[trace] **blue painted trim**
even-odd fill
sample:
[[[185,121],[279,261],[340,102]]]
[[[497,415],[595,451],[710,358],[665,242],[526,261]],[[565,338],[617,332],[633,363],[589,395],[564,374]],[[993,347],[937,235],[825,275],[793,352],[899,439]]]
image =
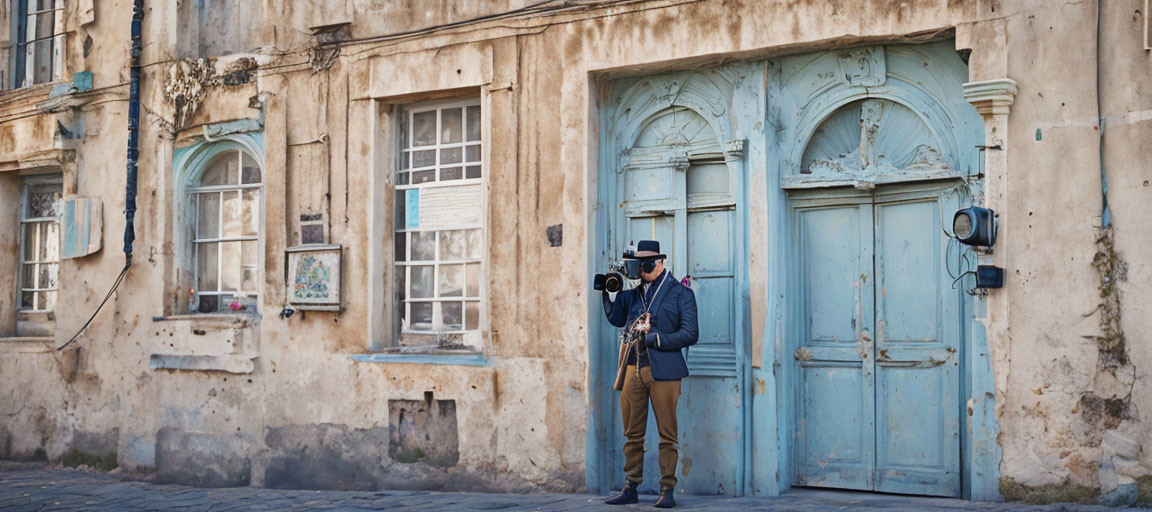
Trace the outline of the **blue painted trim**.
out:
[[[422,364],[469,366],[485,367],[492,365],[492,360],[481,354],[381,354],[358,354],[349,356],[353,361],[371,363],[389,363]]]
[[[260,133],[263,129],[263,119],[248,118],[244,119],[215,123],[201,126],[201,136],[206,136],[214,141],[219,137],[230,135],[245,133]]]
[[[176,149],[173,156],[173,171],[176,176],[177,193],[183,193],[184,189],[197,183],[210,162],[215,156],[226,151],[235,150],[243,151],[256,160],[261,170],[265,169],[264,133],[239,133],[225,135],[211,142],[204,142]]]

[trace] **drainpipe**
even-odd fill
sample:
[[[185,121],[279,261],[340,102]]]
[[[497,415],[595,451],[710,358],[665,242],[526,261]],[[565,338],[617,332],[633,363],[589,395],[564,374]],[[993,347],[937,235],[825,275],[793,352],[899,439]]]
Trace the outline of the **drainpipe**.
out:
[[[128,107],[128,138],[125,213],[126,222],[124,236],[125,269],[131,266],[134,238],[134,219],[136,211],[138,147],[138,138],[140,111],[140,70],[142,47],[142,23],[144,15],[143,0],[134,0],[131,28],[130,69],[130,95]]]
[[[1103,109],[1101,89],[1102,85],[1102,40],[1103,34],[1101,29],[1103,1],[1097,0],[1096,39],[1096,102],[1098,110],[1099,163],[1100,167],[1100,177],[1102,189],[1101,227],[1106,228],[1111,227],[1111,214],[1107,198],[1107,186],[1104,144],[1105,140],[1106,120]]]

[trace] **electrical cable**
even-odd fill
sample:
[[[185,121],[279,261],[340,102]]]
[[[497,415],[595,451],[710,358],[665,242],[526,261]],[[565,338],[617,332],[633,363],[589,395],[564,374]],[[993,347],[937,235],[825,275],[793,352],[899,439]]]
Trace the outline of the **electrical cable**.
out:
[[[102,308],[117,289],[131,265],[126,264],[108,292],[91,316],[79,330],[64,344],[56,348],[57,351],[62,350],[77,340],[82,333],[88,328]]]

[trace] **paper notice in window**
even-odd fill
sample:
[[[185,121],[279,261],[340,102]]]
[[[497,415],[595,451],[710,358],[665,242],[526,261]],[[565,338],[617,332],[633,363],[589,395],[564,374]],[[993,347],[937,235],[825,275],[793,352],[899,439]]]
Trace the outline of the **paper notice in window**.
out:
[[[419,189],[419,228],[428,230],[480,226],[482,217],[482,191],[480,185],[468,185],[466,186],[432,187]]]

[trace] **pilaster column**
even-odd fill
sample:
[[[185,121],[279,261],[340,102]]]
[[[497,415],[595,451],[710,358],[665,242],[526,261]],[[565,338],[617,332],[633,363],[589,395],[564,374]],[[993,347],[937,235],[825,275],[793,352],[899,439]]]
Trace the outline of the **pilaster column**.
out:
[[[1005,404],[1010,361],[1009,293],[1013,290],[1007,277],[1004,288],[990,290],[986,297],[975,296],[975,321],[984,324],[988,355],[986,362],[975,354],[968,354],[973,383],[967,407],[971,442],[969,487],[972,500],[1000,500],[997,478],[1001,452],[996,445],[995,433],[983,430],[1001,416]],[[985,132],[983,195],[976,187],[974,200],[998,213],[1005,213],[1009,194],[1007,158],[1007,122],[1017,89],[1015,80],[1004,78],[966,83],[963,87],[963,95],[983,117]],[[1007,261],[1013,250],[1011,233],[1014,229],[1014,219],[1001,217],[997,242],[991,253],[980,253],[977,259],[979,264],[991,264],[1006,269],[1006,274],[1010,274]],[[984,397],[992,390],[996,399],[991,401]],[[972,341],[977,347],[982,344],[977,334]]]

